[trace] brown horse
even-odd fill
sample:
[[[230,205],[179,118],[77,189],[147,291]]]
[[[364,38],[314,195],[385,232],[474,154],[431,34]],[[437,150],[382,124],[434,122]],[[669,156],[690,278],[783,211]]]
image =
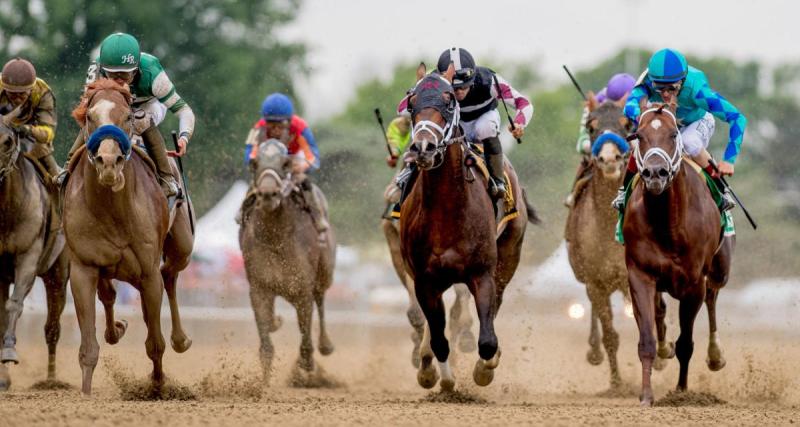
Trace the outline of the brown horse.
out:
[[[619,344],[619,335],[614,329],[610,297],[616,290],[628,297],[627,272],[625,267],[623,247],[616,242],[614,236],[617,213],[610,206],[621,183],[626,154],[620,147],[628,148],[623,139],[629,131],[630,123],[624,115],[620,104],[610,101],[598,105],[595,96],[591,94],[587,104],[589,113],[587,124],[591,141],[602,145],[591,158],[589,166],[589,176],[579,181],[576,187],[574,202],[567,218],[565,234],[569,261],[577,280],[585,284],[587,294],[591,304],[590,332],[589,343],[591,348],[587,354],[587,360],[593,365],[599,365],[603,360],[598,323],[602,326],[602,343],[608,356],[612,389],[622,385],[616,355]]]
[[[446,390],[454,389],[455,381],[448,362],[449,344],[445,336],[445,309],[442,299],[442,293],[455,283],[466,283],[475,300],[480,324],[478,346],[479,358],[473,371],[473,378],[478,385],[485,386],[491,383],[500,355],[494,323],[505,287],[512,277],[518,264],[527,218],[527,208],[513,169],[507,162],[504,168],[510,179],[520,215],[508,223],[499,236],[497,232],[493,203],[487,191],[487,181],[479,174],[475,174],[465,166],[466,150],[458,128],[458,108],[451,85],[454,69],[452,64],[443,76],[433,73],[419,82],[410,100],[414,125],[411,150],[421,171],[401,209],[400,229],[401,249],[407,270],[414,280],[416,295],[427,321],[425,342],[429,340],[432,353],[423,348],[422,359],[417,378],[421,387],[432,388],[438,380],[438,373],[431,360],[435,354],[442,376],[441,387]]]
[[[60,334],[60,316],[64,308],[69,264],[64,250],[64,239],[53,209],[55,203],[31,162],[22,155],[26,143],[8,126],[20,111],[17,109],[0,118],[0,210],[0,330],[3,334],[2,351],[2,363],[0,367],[0,390],[7,390],[11,381],[5,363],[19,363],[16,347],[16,324],[23,310],[24,299],[32,289],[36,276],[41,277],[46,287],[48,312],[44,329],[48,350],[48,380],[55,380],[56,347]],[[14,292],[9,296],[10,284],[14,283]]]
[[[160,323],[160,310],[164,288],[166,283],[173,321],[172,344],[176,352],[186,351],[191,343],[182,329],[177,308],[175,275],[187,264],[193,242],[188,219],[188,207],[184,204],[172,211],[176,217],[172,220],[167,204],[148,159],[135,150],[131,154],[126,136],[130,134],[130,94],[127,87],[121,87],[109,80],[100,80],[88,86],[80,104],[73,112],[73,116],[89,135],[115,129],[111,134],[97,138],[94,150],[88,148],[72,159],[70,176],[65,189],[64,228],[70,253],[71,283],[81,335],[79,359],[83,374],[82,392],[90,395],[93,372],[98,360],[99,349],[95,334],[95,293],[103,303],[106,316],[105,341],[113,345],[124,335],[128,323],[115,320],[113,306],[117,295],[111,279],[128,282],[140,291],[145,322],[148,330],[146,345],[147,353],[153,364],[152,380],[156,389],[163,384],[162,357],[165,346]]]
[[[313,311],[315,303],[318,311],[320,328],[318,347],[321,355],[330,355],[335,349],[327,333],[324,312],[324,294],[332,284],[335,259],[335,240],[332,230],[328,230],[324,243],[320,243],[317,232],[296,187],[303,177],[291,176],[292,160],[283,144],[273,139],[260,144],[253,166],[253,186],[245,202],[239,234],[239,240],[245,263],[245,269],[250,288],[250,296],[260,339],[260,355],[265,383],[270,380],[274,350],[270,334],[280,327],[281,322],[274,312],[275,297],[280,295],[295,307],[302,336],[296,374],[308,376],[315,372],[314,349],[311,336]],[[327,211],[327,202],[319,189],[314,186],[318,199],[323,201],[325,216]]]
[[[644,111],[639,118],[638,143],[634,153],[641,178],[640,184],[636,185],[626,207],[623,228],[626,262],[631,295],[640,336],[638,350],[642,368],[642,392],[640,399],[642,406],[651,406],[654,398],[650,381],[651,371],[656,354],[663,358],[678,357],[680,368],[677,390],[686,391],[689,362],[693,352],[693,328],[695,318],[704,300],[707,304],[710,326],[707,366],[715,372],[726,365],[716,335],[716,300],[718,291],[727,283],[735,240],[731,237],[721,237],[720,214],[703,177],[690,168],[682,158],[682,143],[673,105],[660,104]],[[664,320],[666,308],[663,291],[679,300],[680,336],[675,344],[667,342]],[[657,350],[654,330],[657,334],[658,344]]]
[[[409,294],[409,306],[407,310],[407,317],[413,329],[411,338],[414,345],[411,355],[412,366],[419,369],[420,361],[420,348],[424,335],[425,319],[414,292],[414,281],[406,271],[400,248],[399,223],[395,220],[383,218],[381,224],[382,229],[388,245],[393,266],[398,277]],[[476,347],[475,339],[471,330],[472,318],[469,312],[469,302],[470,294],[468,288],[462,284],[456,284],[454,287],[456,298],[450,310],[449,316],[450,320],[449,326],[451,339],[458,341],[459,350],[466,353],[475,351]],[[387,203],[393,204],[399,202],[400,190],[393,181],[387,188],[385,195]]]

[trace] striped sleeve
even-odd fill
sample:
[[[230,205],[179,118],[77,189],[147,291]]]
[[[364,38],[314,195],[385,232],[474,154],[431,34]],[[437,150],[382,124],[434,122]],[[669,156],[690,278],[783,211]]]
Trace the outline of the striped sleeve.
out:
[[[732,104],[706,84],[702,86],[694,96],[694,100],[697,106],[709,112],[716,117],[727,122],[729,126],[729,141],[722,158],[729,163],[734,163],[740,151],[743,138],[747,123],[746,117]]]
[[[642,99],[649,98],[648,92],[643,84],[635,87],[631,92],[625,104],[624,111],[625,116],[633,123],[637,126],[640,113],[641,115],[640,103]]]
[[[533,114],[533,106],[529,100],[513,88],[507,81],[498,74],[493,74],[497,80],[497,84],[493,84],[491,88],[492,96],[512,107],[516,110],[516,115],[513,122],[524,127],[529,124]],[[499,86],[500,94],[497,93],[497,86]]]

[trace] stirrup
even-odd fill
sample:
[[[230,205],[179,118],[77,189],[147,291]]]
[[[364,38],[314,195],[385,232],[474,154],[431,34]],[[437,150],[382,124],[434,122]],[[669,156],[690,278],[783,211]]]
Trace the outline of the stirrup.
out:
[[[499,180],[492,177],[491,179],[490,192],[493,197],[499,199],[505,197],[507,190],[504,180]]]
[[[625,196],[626,192],[624,187],[620,187],[617,194],[616,198],[612,201],[611,206],[615,209],[620,212],[623,212],[625,201]]]
[[[721,205],[719,208],[721,212],[725,212],[731,210],[736,207],[736,203],[731,194],[729,190],[726,189],[722,194],[721,201]]]

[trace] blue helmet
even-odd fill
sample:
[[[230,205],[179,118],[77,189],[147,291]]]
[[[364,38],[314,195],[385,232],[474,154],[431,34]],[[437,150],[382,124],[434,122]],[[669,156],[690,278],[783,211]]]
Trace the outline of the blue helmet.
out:
[[[280,93],[273,93],[266,97],[262,104],[261,111],[263,117],[269,121],[279,121],[292,119],[293,111],[293,105],[288,96]]]
[[[685,78],[688,72],[688,65],[684,56],[678,51],[671,49],[663,49],[654,53],[649,61],[648,70],[648,74],[651,80],[657,83],[671,83],[679,81]]]

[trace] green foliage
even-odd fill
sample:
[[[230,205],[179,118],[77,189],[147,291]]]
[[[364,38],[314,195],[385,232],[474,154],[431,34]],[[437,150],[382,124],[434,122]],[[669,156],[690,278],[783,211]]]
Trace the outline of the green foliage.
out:
[[[114,2],[94,0],[42,0],[43,11],[32,11],[30,0],[10,0],[0,8],[0,58],[19,55],[31,58],[40,75],[53,87],[58,103],[59,126],[55,143],[57,157],[62,160],[75,138],[77,127],[69,116],[71,108],[78,102],[88,66],[103,38],[115,31],[129,32],[138,38],[143,50],[158,57],[182,97],[187,100],[197,116],[196,133],[184,162],[191,185],[192,196],[199,213],[212,206],[236,178],[242,176],[242,144],[248,130],[259,116],[259,104],[267,93],[278,90],[293,95],[292,76],[304,70],[305,47],[300,44],[288,44],[277,40],[274,31],[295,18],[299,1],[251,0],[246,1],[186,0],[139,0],[135,2]],[[167,137],[170,129],[177,129],[177,120],[170,116],[160,127]]]

